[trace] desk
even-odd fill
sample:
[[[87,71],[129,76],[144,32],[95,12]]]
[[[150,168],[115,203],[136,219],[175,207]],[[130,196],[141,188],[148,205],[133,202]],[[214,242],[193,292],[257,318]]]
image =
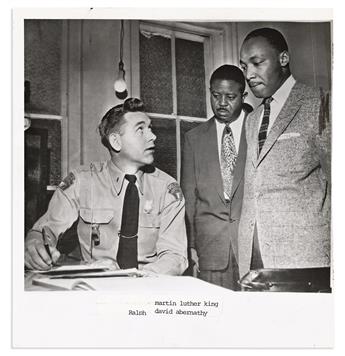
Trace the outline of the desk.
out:
[[[157,292],[158,293],[164,291],[164,293],[169,292],[173,293],[178,292],[184,293],[187,291],[193,292],[198,290],[207,293],[228,293],[232,291],[226,289],[206,282],[196,278],[188,276],[170,276],[162,275],[155,277],[113,277],[91,278],[80,278],[89,284],[95,287],[96,291],[103,291],[108,292],[115,291],[125,293],[132,291],[138,292],[140,289],[143,293],[147,292],[149,294]],[[50,287],[46,287],[33,284],[33,279],[38,279],[47,278],[47,276],[28,271],[25,275],[25,291],[56,291],[60,289]],[[72,283],[78,280],[78,278],[68,280]]]
[[[151,347],[271,347],[282,348],[331,347],[333,341],[332,295],[328,293],[253,293],[236,292],[187,276],[170,276],[134,278],[126,277],[106,278],[105,290],[77,292],[73,291],[57,292],[46,289],[31,285],[33,273],[27,273],[25,281],[27,292],[15,282],[16,289],[14,294],[13,309],[15,337],[14,344],[18,347],[63,347],[68,348]]]

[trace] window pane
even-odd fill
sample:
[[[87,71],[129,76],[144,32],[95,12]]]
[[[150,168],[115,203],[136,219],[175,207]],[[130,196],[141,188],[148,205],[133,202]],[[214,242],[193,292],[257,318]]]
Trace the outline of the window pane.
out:
[[[140,33],[140,82],[141,98],[145,105],[146,112],[170,114],[173,112],[172,89],[172,75],[171,52],[171,39],[158,36],[153,36],[149,38]]]
[[[176,178],[176,162],[177,158],[176,149],[176,124],[175,120],[152,118],[152,129],[154,133],[157,137],[155,144],[156,145],[155,152],[155,161],[154,165],[165,172]]]
[[[186,116],[202,117],[206,117],[205,86],[204,50],[203,43],[176,38],[176,66],[177,88],[177,98],[178,114]]]
[[[60,89],[61,71],[62,33],[62,20],[25,20],[24,25],[25,55],[24,59],[25,63],[25,80],[30,81],[30,100],[26,108],[28,112],[51,114],[59,115],[61,112],[61,87]]]

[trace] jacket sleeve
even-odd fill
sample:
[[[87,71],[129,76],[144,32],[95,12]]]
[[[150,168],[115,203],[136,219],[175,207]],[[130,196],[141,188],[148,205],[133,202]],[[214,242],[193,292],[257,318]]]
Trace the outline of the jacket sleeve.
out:
[[[50,202],[46,213],[41,217],[38,220],[33,227],[28,233],[26,239],[28,240],[37,239],[41,234],[43,227],[47,229],[50,241],[53,246],[56,246],[59,236],[63,233],[77,220],[79,213],[79,200],[78,196],[79,188],[79,181],[76,173],[70,173],[60,184],[54,194]]]
[[[185,197],[186,203],[186,224],[189,247],[191,248],[195,248],[195,240],[194,221],[196,202],[196,184],[195,167],[194,154],[192,146],[189,139],[187,134],[184,141],[182,156],[182,161],[181,184],[183,193]]]
[[[187,255],[187,241],[185,225],[185,201],[181,190],[176,181],[168,185],[164,198],[164,202],[163,209],[161,213],[161,217],[158,240],[156,244],[157,254],[157,258],[155,261],[144,266],[143,270],[151,271],[159,274],[180,275],[185,271],[188,266]]]
[[[316,136],[316,145],[319,155],[321,167],[325,175],[328,182],[331,183],[331,122],[330,115],[331,117],[330,108],[330,93],[325,93],[321,92],[319,111],[318,133]]]

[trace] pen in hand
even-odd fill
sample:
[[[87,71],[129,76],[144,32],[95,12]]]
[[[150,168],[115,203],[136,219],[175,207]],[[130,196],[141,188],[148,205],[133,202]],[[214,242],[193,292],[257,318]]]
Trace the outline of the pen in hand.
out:
[[[53,260],[52,255],[50,250],[48,241],[47,236],[45,229],[44,227],[42,230],[42,231],[44,246],[46,250],[46,251],[49,256],[51,260],[51,265],[55,264],[53,262]]]

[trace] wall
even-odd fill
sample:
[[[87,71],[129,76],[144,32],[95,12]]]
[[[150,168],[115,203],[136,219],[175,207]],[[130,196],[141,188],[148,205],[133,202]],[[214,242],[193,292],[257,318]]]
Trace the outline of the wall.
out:
[[[64,99],[66,102],[64,106],[67,120],[63,129],[65,140],[63,147],[64,153],[63,171],[67,172],[74,167],[88,163],[94,160],[108,159],[108,151],[101,145],[97,129],[97,125],[107,110],[120,102],[114,95],[113,85],[117,75],[120,52],[119,50],[120,44],[120,21],[112,20],[74,20],[65,22],[65,38],[66,44],[65,63],[66,71],[65,75],[67,95]],[[130,24],[125,21],[125,28],[123,60],[125,64],[126,79],[129,89],[129,95],[132,95],[131,87],[130,54]]]

